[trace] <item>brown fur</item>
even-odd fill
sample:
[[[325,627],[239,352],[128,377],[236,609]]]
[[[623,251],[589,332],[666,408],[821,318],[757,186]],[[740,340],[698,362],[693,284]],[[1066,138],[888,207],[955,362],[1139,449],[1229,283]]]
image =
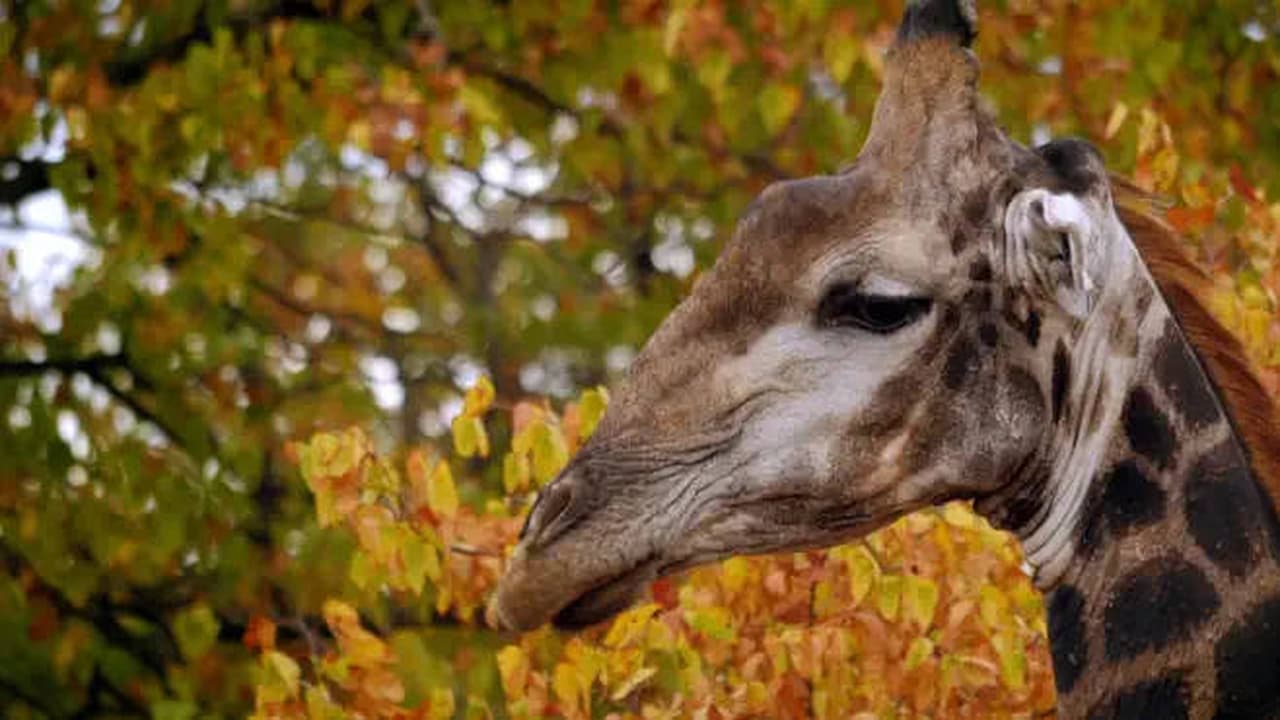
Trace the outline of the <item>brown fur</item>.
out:
[[[1160,217],[1151,196],[1126,181],[1113,178],[1115,205],[1122,220],[1188,340],[1205,366],[1249,455],[1253,471],[1276,505],[1280,508],[1280,410],[1249,364],[1245,350],[1237,338],[1211,315],[1204,303],[1211,289],[1211,280],[1207,273],[1186,254],[1176,231]]]

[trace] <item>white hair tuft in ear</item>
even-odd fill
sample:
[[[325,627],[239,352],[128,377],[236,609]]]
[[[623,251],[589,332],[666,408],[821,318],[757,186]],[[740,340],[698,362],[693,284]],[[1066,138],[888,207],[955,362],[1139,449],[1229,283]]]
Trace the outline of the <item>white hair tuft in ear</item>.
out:
[[[1022,192],[1014,197],[1006,210],[1004,259],[1007,276],[1014,283],[1053,299],[1071,316],[1082,319],[1095,307],[1105,274],[1111,270],[1110,264],[1125,257],[1127,235],[1111,207],[1109,195],[1081,198],[1071,194],[1057,194],[1038,188]]]

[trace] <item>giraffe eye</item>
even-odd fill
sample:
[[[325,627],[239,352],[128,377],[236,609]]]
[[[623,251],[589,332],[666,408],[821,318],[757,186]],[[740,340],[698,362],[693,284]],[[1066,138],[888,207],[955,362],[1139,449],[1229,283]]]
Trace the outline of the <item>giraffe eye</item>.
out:
[[[842,284],[829,289],[817,308],[817,322],[822,327],[853,327],[879,334],[887,334],[900,330],[924,316],[932,306],[931,298],[921,297],[881,295],[862,292],[855,286]]]

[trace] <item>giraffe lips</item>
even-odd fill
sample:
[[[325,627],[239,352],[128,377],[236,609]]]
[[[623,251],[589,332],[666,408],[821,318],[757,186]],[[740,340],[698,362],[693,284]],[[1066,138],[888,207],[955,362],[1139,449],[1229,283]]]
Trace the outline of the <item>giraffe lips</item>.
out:
[[[654,558],[642,562],[634,568],[602,583],[580,595],[555,614],[551,622],[555,627],[565,630],[576,630],[592,625],[612,617],[633,604],[646,585],[659,576],[658,564]]]
[[[560,629],[579,629],[602,621],[619,613],[633,602],[648,583],[658,577],[661,563],[657,555],[646,556],[616,572],[599,567],[600,574],[591,579],[592,572],[584,565],[565,558],[548,562],[546,558],[531,557],[518,548],[486,609],[486,620],[490,626],[502,630],[529,631],[548,621]]]

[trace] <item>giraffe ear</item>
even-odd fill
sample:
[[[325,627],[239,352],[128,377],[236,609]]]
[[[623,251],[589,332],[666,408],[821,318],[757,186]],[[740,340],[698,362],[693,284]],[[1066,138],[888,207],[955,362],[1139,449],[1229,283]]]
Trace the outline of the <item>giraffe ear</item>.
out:
[[[1132,256],[1132,244],[1114,209],[1109,181],[1102,156],[1087,141],[1067,138],[1055,140],[1036,149],[1035,154],[1043,162],[1024,179],[1032,186],[1015,196],[1006,208],[1004,256],[1007,276],[1011,283],[1054,301],[1069,315],[1079,319],[1087,316],[1104,290],[1105,277]]]
[[[1035,188],[1017,194],[1006,208],[1004,254],[1005,270],[1010,282],[1038,295],[1054,300],[1068,314],[1076,318],[1085,318],[1093,308],[1100,293],[1103,275],[1119,223],[1112,208],[1109,193],[1055,193],[1043,188]]]

